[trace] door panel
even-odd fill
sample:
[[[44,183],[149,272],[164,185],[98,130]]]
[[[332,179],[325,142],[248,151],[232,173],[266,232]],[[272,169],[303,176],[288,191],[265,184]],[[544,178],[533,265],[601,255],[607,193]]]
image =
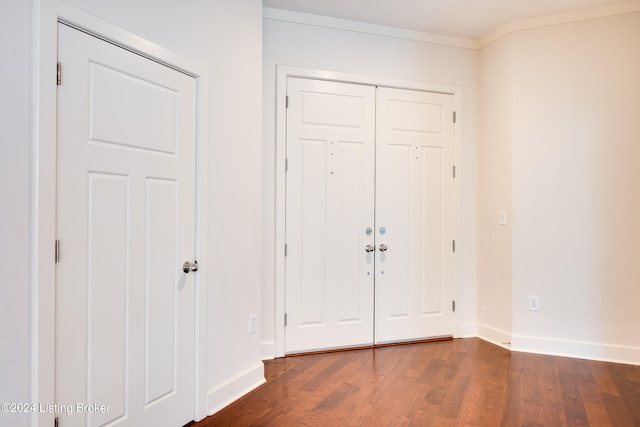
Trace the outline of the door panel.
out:
[[[385,88],[377,88],[377,123],[376,140],[377,146],[376,243],[387,245],[387,252],[377,252],[376,265],[376,343],[419,339],[450,335],[453,331],[453,314],[452,309],[454,278],[454,263],[452,247],[454,236],[454,183],[452,173],[454,151],[453,142],[453,97],[449,95]]]
[[[439,313],[443,311],[442,300],[442,289],[443,283],[442,268],[444,232],[443,227],[443,193],[444,159],[443,150],[438,147],[421,147],[421,157],[422,161],[421,170],[421,185],[422,193],[421,198],[423,206],[422,225],[423,234],[422,245],[422,269],[421,273],[422,281],[422,314]]]
[[[388,316],[393,317],[405,317],[410,315],[410,260],[410,232],[410,218],[413,210],[411,192],[411,163],[412,151],[410,146],[395,145],[388,147],[386,162],[379,160],[379,164],[384,163],[390,171],[387,177],[386,185],[379,187],[378,200],[383,194],[388,202],[383,205],[377,203],[376,245],[378,250],[376,261],[382,267],[376,270],[376,286],[385,279],[384,275],[393,270],[395,284],[393,293],[388,294],[387,304]],[[379,250],[379,244],[384,244],[391,248],[384,252]],[[379,221],[386,217],[388,221]],[[393,216],[389,211],[393,208]],[[376,298],[381,297],[377,293]]]
[[[113,410],[106,414],[89,414],[89,420],[92,424],[99,425],[124,416],[126,404],[123,398],[126,391],[126,373],[129,367],[126,359],[127,347],[126,332],[129,327],[126,306],[127,284],[126,257],[127,250],[128,208],[127,194],[129,187],[126,177],[117,175],[101,173],[88,173],[88,227],[87,246],[88,250],[86,291],[87,343],[87,397],[98,402],[113,402]],[[109,264],[103,261],[109,259]]]
[[[64,70],[63,83],[58,89],[57,237],[61,242],[61,258],[56,270],[56,400],[59,405],[74,405],[73,411],[59,413],[61,426],[95,426],[183,425],[194,418],[194,279],[180,270],[182,262],[193,259],[195,247],[195,198],[196,86],[193,78],[61,24],[59,28],[59,58]],[[108,405],[107,412],[77,412],[76,403]]]
[[[176,360],[176,333],[175,329],[176,317],[175,267],[176,259],[175,250],[177,246],[177,214],[180,208],[178,204],[178,185],[174,179],[147,178],[145,183],[147,196],[145,211],[147,221],[146,250],[146,258],[145,309],[147,316],[145,324],[145,397],[144,404],[148,405],[175,390],[176,382],[174,371]]]
[[[300,191],[302,198],[300,206],[300,232],[304,233],[301,237],[299,245],[299,258],[301,264],[299,283],[299,302],[301,306],[299,321],[300,326],[322,325],[325,320],[324,308],[326,299],[325,291],[326,275],[326,220],[326,183],[324,178],[327,173],[327,167],[325,159],[326,141],[310,141],[300,140]],[[295,246],[292,241],[292,252]],[[291,259],[296,259],[294,254]]]
[[[176,153],[176,118],[177,92],[151,81],[110,67],[89,61],[90,101],[90,137],[91,141],[115,144],[174,154]],[[150,106],[153,106],[153,114],[145,114]],[[131,126],[132,118],[135,118],[136,126]]]
[[[290,78],[288,82],[289,104],[287,134],[287,181],[286,236],[287,246],[286,269],[286,307],[288,323],[285,346],[286,353],[371,344],[373,339],[373,257],[365,252],[365,246],[373,243],[373,235],[366,235],[365,228],[373,228],[374,176],[374,95],[372,87]]]
[[[361,283],[366,274],[363,268],[363,257],[366,263],[365,252],[361,246],[362,236],[366,235],[363,229],[363,200],[372,196],[363,192],[373,190],[363,182],[365,171],[364,159],[366,146],[362,143],[350,142],[340,142],[338,147],[340,160],[337,173],[340,178],[335,190],[339,195],[337,210],[341,218],[335,242],[329,242],[329,248],[335,248],[337,262],[335,275],[338,290],[342,290],[337,296],[337,324],[347,324],[360,321],[363,311],[361,294],[362,290],[360,286],[353,286]],[[367,301],[371,298],[370,292],[366,290]],[[363,283],[364,286],[372,286],[368,283]]]

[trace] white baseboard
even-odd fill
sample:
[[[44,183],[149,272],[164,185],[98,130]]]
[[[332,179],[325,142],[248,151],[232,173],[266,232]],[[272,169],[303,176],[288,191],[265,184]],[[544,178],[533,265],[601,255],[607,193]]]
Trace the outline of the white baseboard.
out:
[[[275,341],[270,341],[272,342],[265,342],[261,343],[261,360],[271,360],[275,358],[276,350],[276,345]]]
[[[476,336],[486,341],[513,351],[583,359],[625,364],[640,365],[640,347],[635,347],[598,343],[516,335],[511,334],[487,325],[478,323],[479,324],[463,324],[463,337]],[[470,334],[475,327],[476,335]]]
[[[238,399],[266,382],[264,375],[264,364],[261,362],[229,381],[210,391],[207,396],[208,415],[212,415],[232,403]]]
[[[612,345],[598,343],[574,341],[522,336],[513,335],[512,340],[511,350],[516,351],[584,359],[636,365],[640,365],[640,347],[635,347]]]
[[[477,337],[489,342],[507,349],[511,349],[511,341],[512,337],[510,333],[482,324],[476,324],[477,332]]]
[[[514,335],[487,325],[478,323],[465,323],[460,326],[460,332],[457,337],[462,338],[477,337],[494,344],[513,351],[551,355],[626,364],[640,365],[640,348],[636,347],[609,345],[605,344],[531,337]],[[266,342],[261,344],[261,352],[262,360],[269,360],[275,358],[275,342]]]

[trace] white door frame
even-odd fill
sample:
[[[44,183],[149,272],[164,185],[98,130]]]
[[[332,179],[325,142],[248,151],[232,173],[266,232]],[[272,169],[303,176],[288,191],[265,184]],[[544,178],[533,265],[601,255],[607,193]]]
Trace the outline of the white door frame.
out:
[[[55,279],[54,244],[56,233],[56,211],[57,89],[55,83],[58,39],[57,32],[58,21],[63,21],[112,43],[192,76],[197,80],[196,203],[196,260],[206,260],[207,217],[206,212],[208,140],[206,121],[208,107],[206,103],[207,85],[206,67],[72,6],[60,0],[35,0],[33,27],[34,53],[33,64],[33,138],[30,191],[32,195],[30,208],[32,268],[29,272],[31,288],[31,319],[30,332],[31,358],[30,401],[43,404],[55,404]],[[207,347],[206,338],[207,316],[207,272],[206,268],[199,270],[195,280],[195,387],[194,418],[198,420],[207,416]],[[54,422],[54,413],[31,413],[31,426],[51,426]]]
[[[448,85],[426,82],[414,81],[307,68],[278,65],[276,73],[276,173],[275,191],[276,195],[275,206],[275,292],[275,357],[285,356],[285,328],[284,324],[285,304],[285,260],[284,251],[286,222],[285,224],[286,201],[285,169],[286,147],[286,90],[288,77],[295,77],[404,89],[434,92],[453,95],[458,124],[462,119],[462,86]],[[458,281],[461,276],[461,227],[462,186],[463,172],[461,166],[462,140],[461,125],[454,128],[454,161],[457,166],[455,188],[455,238],[458,243],[455,270],[454,296],[456,300],[460,301]],[[454,312],[455,322],[453,337],[458,337],[462,328],[460,323],[462,316],[457,316]]]

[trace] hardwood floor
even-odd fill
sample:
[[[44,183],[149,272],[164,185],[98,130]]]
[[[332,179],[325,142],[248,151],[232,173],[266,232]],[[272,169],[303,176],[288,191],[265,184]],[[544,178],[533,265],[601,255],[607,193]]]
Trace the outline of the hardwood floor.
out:
[[[640,426],[640,366],[625,365],[549,356],[512,352],[478,339],[473,338],[429,343],[283,358],[265,362],[266,383],[228,407],[192,427],[234,426],[554,426]]]

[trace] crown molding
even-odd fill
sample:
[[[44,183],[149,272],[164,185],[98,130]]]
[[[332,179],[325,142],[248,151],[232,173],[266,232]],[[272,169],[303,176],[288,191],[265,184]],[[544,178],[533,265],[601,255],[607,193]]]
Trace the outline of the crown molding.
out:
[[[519,31],[550,26],[588,20],[605,17],[631,13],[640,12],[640,1],[632,1],[603,7],[593,8],[560,14],[548,15],[522,20],[513,21],[491,32],[478,40],[478,50],[486,46],[511,33]]]
[[[486,46],[513,32],[599,18],[631,13],[640,12],[640,0],[631,1],[603,7],[593,8],[560,14],[548,15],[528,19],[513,21],[494,30],[477,40],[449,36],[361,22],[272,8],[263,7],[263,19],[293,23],[340,30],[401,39],[425,43],[477,50],[481,49]]]
[[[475,40],[435,34],[367,23],[323,16],[285,10],[263,7],[263,19],[293,23],[340,30],[414,41],[425,43],[457,47],[476,50],[479,43]]]

